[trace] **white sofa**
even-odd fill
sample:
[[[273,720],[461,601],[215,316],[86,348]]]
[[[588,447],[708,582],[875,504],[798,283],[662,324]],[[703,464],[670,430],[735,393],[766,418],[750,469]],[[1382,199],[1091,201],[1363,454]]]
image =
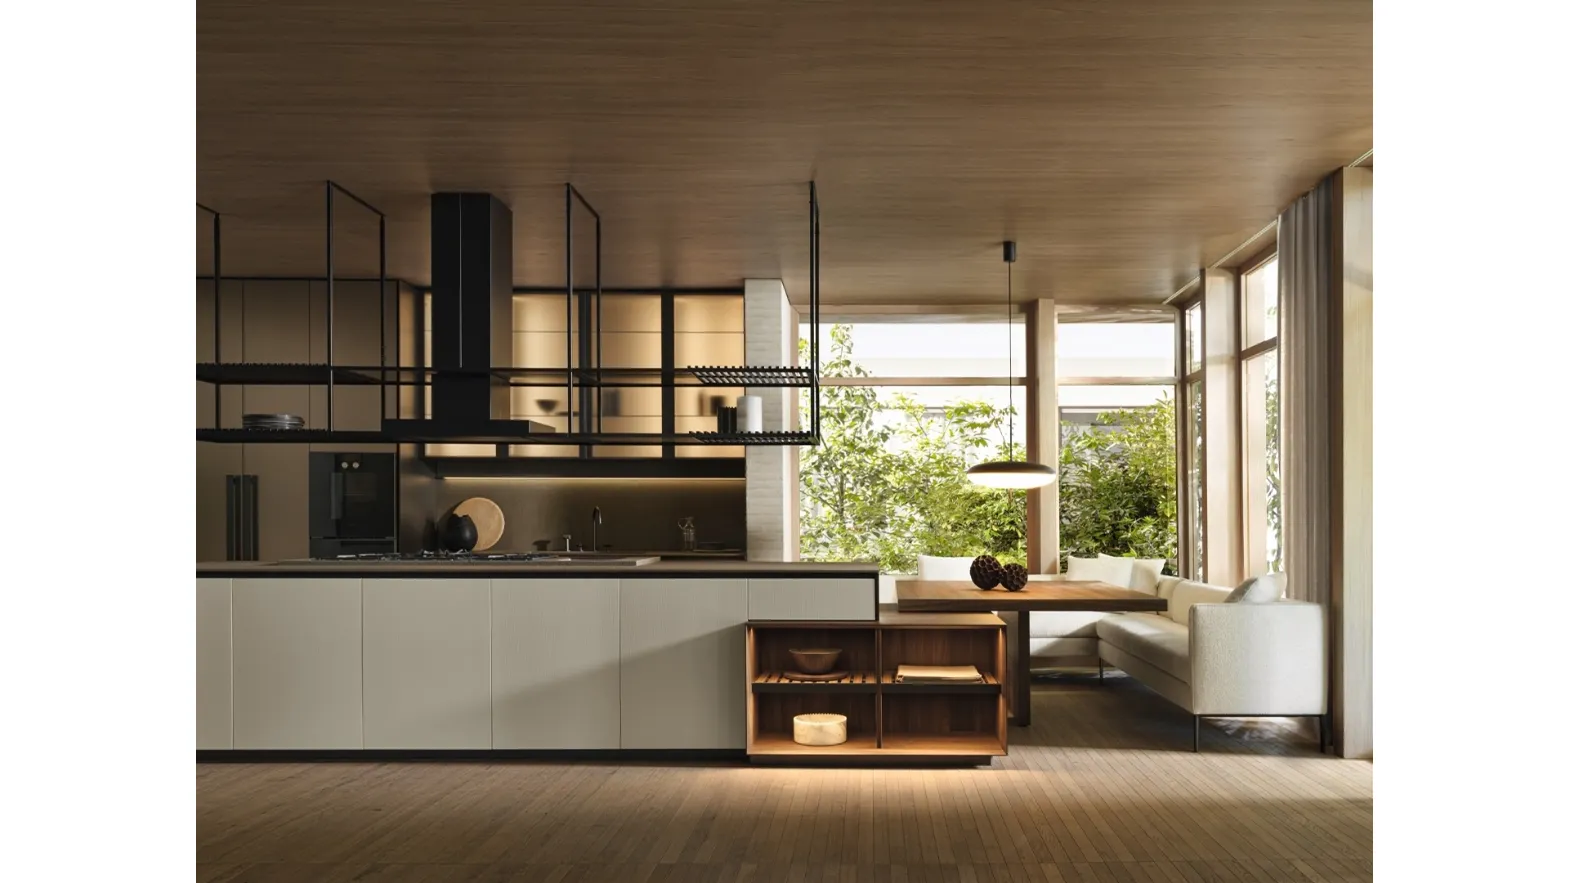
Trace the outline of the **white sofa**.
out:
[[[1030,619],[1030,653],[1033,669],[1088,663],[1092,659],[1119,668],[1194,716],[1194,751],[1199,749],[1200,720],[1205,717],[1303,716],[1317,719],[1322,750],[1327,734],[1328,680],[1325,613],[1321,605],[1281,599],[1283,582],[1279,575],[1264,576],[1249,597],[1269,599],[1227,602],[1231,589],[1158,574],[1161,562],[1102,557],[1100,565],[1072,558],[1065,579],[1094,579],[1156,594],[1169,602],[1164,613],[1032,612]],[[921,559],[920,576],[927,579],[968,579],[968,559]]]
[[[1194,716],[1194,751],[1199,749],[1200,720],[1205,717],[1303,716],[1316,718],[1322,750],[1327,736],[1328,680],[1325,610],[1318,604],[1282,599],[1279,575],[1267,575],[1251,595],[1265,599],[1227,602],[1234,590],[1163,575],[1156,580],[1155,593],[1169,602],[1166,612],[1100,614],[1036,613],[1031,616],[1031,662],[1061,662],[1061,657],[1090,655],[1132,676]]]

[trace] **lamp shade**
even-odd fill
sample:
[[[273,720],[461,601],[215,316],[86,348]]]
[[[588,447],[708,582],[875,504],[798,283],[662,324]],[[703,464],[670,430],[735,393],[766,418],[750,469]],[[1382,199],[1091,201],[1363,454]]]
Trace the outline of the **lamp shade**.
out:
[[[992,461],[979,464],[967,470],[967,475],[971,482],[981,486],[1000,489],[1026,489],[1037,488],[1050,484],[1056,480],[1058,474],[1050,467],[1036,463],[1017,461]]]

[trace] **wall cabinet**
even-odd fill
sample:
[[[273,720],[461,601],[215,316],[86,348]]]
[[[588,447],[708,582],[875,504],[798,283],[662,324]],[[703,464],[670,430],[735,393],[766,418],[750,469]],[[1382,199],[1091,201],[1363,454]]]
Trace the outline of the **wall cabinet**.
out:
[[[490,623],[491,581],[482,579],[367,579],[362,582],[364,747],[370,749],[485,749],[492,748]]]
[[[357,749],[363,747],[362,712],[361,580],[355,579],[278,578],[233,580],[232,598],[233,672],[233,747],[237,749]]]
[[[748,579],[748,617],[756,621],[783,620],[822,621],[871,621],[877,618],[875,581],[871,579],[818,578],[814,579]]]
[[[491,694],[495,749],[613,749],[621,747],[620,579],[499,579],[491,581]]]
[[[625,749],[729,749],[745,747],[745,625],[748,615],[747,579],[624,579],[620,592],[621,746]]]
[[[197,749],[229,749],[233,747],[231,673],[232,669],[231,616],[231,580],[226,578],[208,579],[198,578],[196,582],[196,743]]]

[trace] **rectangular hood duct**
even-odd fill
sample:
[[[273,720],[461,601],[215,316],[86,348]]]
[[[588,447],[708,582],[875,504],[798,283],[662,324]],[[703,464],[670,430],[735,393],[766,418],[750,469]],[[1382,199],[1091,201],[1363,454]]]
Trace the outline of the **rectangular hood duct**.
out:
[[[509,387],[489,373],[492,366],[512,365],[512,213],[498,198],[486,193],[435,193],[431,199],[431,367],[438,370],[433,380],[431,422],[441,433],[480,430],[493,420],[506,420],[510,417]],[[474,372],[473,376],[446,374],[442,371]]]

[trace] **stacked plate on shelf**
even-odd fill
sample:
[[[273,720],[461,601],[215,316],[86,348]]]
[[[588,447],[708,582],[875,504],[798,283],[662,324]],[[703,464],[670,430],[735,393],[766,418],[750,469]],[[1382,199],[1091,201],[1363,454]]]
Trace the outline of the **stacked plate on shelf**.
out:
[[[249,430],[269,430],[273,431],[296,430],[304,429],[306,423],[302,417],[290,414],[244,414],[243,419],[243,428]]]

